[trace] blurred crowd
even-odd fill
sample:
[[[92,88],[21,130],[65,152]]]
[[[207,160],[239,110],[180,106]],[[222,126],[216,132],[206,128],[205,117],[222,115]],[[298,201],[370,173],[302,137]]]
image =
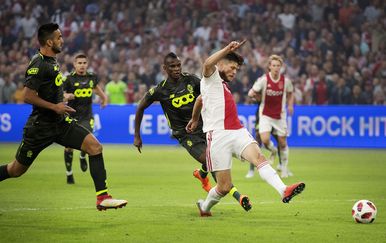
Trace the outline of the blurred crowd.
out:
[[[285,65],[282,71],[292,80],[295,88],[295,103],[300,104],[367,104],[386,105],[386,5],[384,0],[287,0],[183,0],[86,0],[82,1],[62,0],[45,1],[41,0],[1,0],[0,11],[0,103],[22,103],[22,94],[24,74],[30,58],[37,52],[38,46],[36,31],[40,23],[55,22],[59,24],[65,41],[65,49],[58,57],[62,73],[69,74],[72,70],[73,55],[82,51],[89,57],[89,69],[98,75],[102,88],[118,84],[122,87],[119,91],[125,96],[125,103],[136,103],[148,89],[162,81],[165,77],[162,67],[163,57],[170,51],[175,52],[182,60],[183,71],[201,76],[201,64],[211,53],[222,47],[232,40],[248,40],[239,52],[244,56],[245,62],[231,88],[238,103],[251,103],[246,94],[257,78],[266,72],[267,58],[272,54],[279,54],[285,59]],[[106,89],[108,95],[118,95]]]

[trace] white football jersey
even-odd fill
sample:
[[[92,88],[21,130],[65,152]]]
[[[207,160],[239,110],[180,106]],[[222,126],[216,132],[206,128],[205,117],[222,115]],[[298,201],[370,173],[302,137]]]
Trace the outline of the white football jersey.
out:
[[[232,130],[239,129],[243,127],[238,117],[237,107],[227,83],[221,78],[218,70],[217,65],[215,72],[209,77],[203,77],[201,80],[200,90],[201,92],[203,103],[203,107],[201,111],[203,122],[203,131],[206,132],[219,129],[224,130]]]

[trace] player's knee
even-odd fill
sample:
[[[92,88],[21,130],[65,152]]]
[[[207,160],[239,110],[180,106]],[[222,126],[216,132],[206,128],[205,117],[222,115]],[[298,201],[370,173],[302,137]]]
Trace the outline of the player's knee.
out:
[[[96,141],[91,144],[90,145],[89,151],[88,154],[92,155],[96,155],[102,153],[103,149],[102,145],[97,141]]]
[[[65,152],[71,153],[72,151],[73,153],[73,149],[71,148],[65,148]]]

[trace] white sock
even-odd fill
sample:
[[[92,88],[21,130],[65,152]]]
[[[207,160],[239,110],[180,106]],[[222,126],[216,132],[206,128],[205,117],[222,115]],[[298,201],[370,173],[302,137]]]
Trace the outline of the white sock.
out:
[[[66,171],[66,175],[69,176],[73,174],[72,170],[70,171]]]
[[[276,149],[272,141],[270,139],[269,145],[265,148],[267,149],[271,152],[276,151]]]
[[[280,158],[283,166],[286,167],[287,167],[288,163],[289,151],[289,149],[287,145],[284,149],[280,149]]]
[[[216,187],[213,187],[209,192],[206,199],[202,204],[202,210],[206,212],[209,212],[212,207],[218,203],[223,196],[223,195],[217,192]]]
[[[281,197],[284,195],[284,192],[286,188],[286,186],[278,175],[277,173],[271,166],[268,162],[264,162],[257,167],[259,172],[260,177],[277,190]]]

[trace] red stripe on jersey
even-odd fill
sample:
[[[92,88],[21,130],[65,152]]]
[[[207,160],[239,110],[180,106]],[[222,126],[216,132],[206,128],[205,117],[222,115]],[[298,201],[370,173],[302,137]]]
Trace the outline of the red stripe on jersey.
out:
[[[208,171],[212,172],[212,163],[211,159],[210,152],[212,137],[212,132],[214,131],[209,131],[208,134],[207,140],[206,157],[206,163]]]
[[[243,127],[238,117],[237,107],[232,94],[227,84],[228,83],[223,82],[224,97],[225,101],[224,122],[224,129],[229,130],[235,130],[239,129]]]
[[[262,114],[270,117],[276,119],[280,119],[281,117],[282,107],[282,103],[284,92],[284,90],[285,80],[283,75],[280,75],[280,78],[278,82],[273,82],[273,81],[268,73],[266,74],[267,84],[267,85],[265,93],[265,97],[264,106]]]

